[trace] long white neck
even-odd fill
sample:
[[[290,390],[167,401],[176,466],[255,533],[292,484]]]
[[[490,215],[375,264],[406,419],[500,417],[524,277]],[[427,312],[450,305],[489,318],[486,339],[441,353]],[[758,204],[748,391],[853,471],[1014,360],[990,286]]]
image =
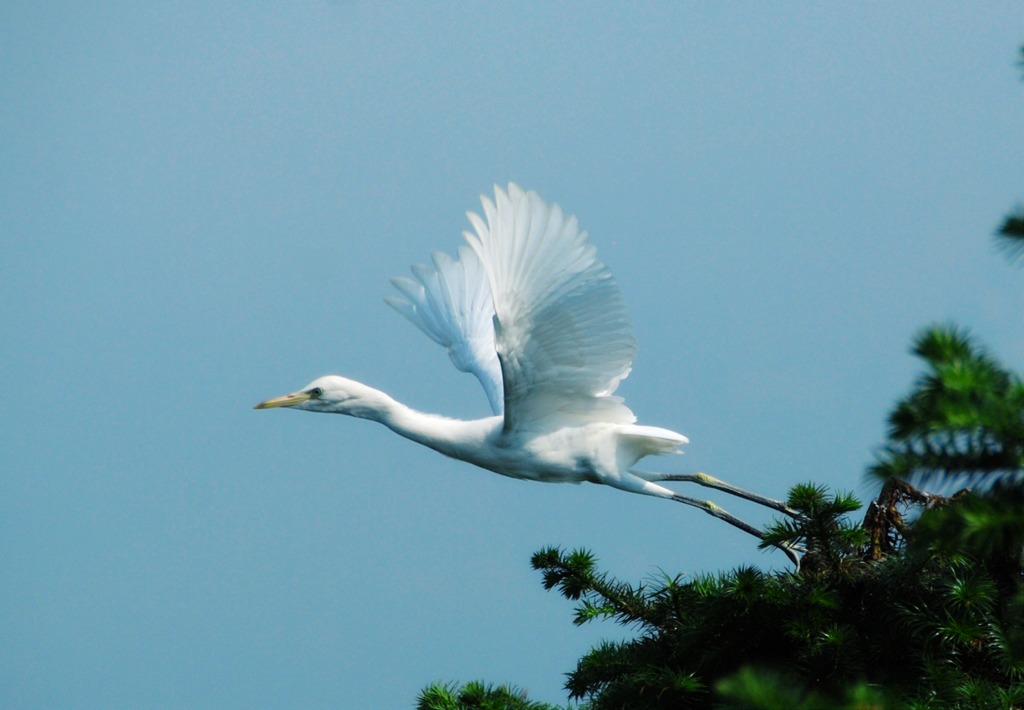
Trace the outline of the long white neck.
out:
[[[358,395],[345,403],[343,410],[334,410],[353,416],[379,422],[401,436],[450,456],[467,458],[466,453],[477,449],[481,446],[492,423],[488,420],[459,420],[417,411],[397,401],[383,392],[363,385]]]

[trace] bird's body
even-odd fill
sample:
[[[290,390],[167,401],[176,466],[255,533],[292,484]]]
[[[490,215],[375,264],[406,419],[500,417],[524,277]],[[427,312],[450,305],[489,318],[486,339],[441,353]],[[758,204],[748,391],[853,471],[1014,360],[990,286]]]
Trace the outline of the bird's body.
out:
[[[599,261],[574,217],[564,215],[559,206],[547,204],[535,193],[510,185],[507,192],[496,187],[494,202],[482,197],[485,217],[468,214],[476,233],[465,233],[468,245],[459,249],[457,258],[435,253],[433,266],[414,266],[414,279],[400,278],[392,281],[405,297],[388,299],[388,303],[446,349],[456,367],[479,378],[496,415],[479,420],[460,420],[419,412],[366,385],[334,375],[317,379],[298,392],[261,403],[259,409],[284,406],[311,411],[340,413],[380,422],[402,436],[449,456],[510,477],[547,482],[600,483],[639,493],[675,498],[673,491],[653,483],[660,475],[633,471],[636,462],[647,455],[675,452],[688,439],[671,430],[637,425],[633,414],[613,392],[629,373],[636,348],[622,295],[609,270]]]
[[[306,400],[305,410],[331,412],[344,407],[343,413],[380,422],[398,434],[446,455],[513,478],[550,482],[584,482],[605,483],[632,490],[642,486],[642,481],[619,481],[619,471],[627,471],[644,455],[670,452],[687,441],[683,436],[667,430],[630,424],[596,422],[550,430],[506,432],[502,415],[472,420],[461,420],[417,411],[395,400],[384,393],[357,382],[336,376],[325,376],[311,383],[307,389],[322,392],[316,400]]]

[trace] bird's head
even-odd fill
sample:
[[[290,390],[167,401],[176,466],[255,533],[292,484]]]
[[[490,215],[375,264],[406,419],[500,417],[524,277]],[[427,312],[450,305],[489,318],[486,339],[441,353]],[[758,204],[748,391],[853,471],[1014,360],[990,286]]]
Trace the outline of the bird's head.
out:
[[[317,379],[295,392],[267,400],[256,405],[254,409],[263,409],[284,407],[316,412],[349,414],[359,416],[359,410],[366,405],[368,399],[372,399],[372,393],[377,392],[358,382],[338,376],[328,375]]]

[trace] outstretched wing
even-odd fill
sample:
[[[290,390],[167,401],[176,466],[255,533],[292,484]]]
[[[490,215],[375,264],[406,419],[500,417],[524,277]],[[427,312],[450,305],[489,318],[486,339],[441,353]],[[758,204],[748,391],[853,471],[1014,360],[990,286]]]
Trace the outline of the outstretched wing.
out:
[[[457,369],[474,374],[485,388],[493,413],[503,413],[502,377],[494,342],[494,309],[486,276],[477,254],[467,247],[461,246],[456,260],[442,252],[433,253],[433,266],[419,265],[411,267],[415,280],[403,277],[392,278],[392,283],[406,298],[388,297],[386,302],[444,348]]]
[[[493,304],[495,345],[501,367],[506,431],[540,428],[553,417],[568,424],[595,421],[630,423],[636,418],[613,392],[630,371],[636,346],[622,293],[608,268],[595,257],[595,250],[573,216],[566,217],[557,204],[547,205],[540,196],[510,184],[507,193],[496,186],[494,202],[482,197],[484,219],[470,212],[468,216],[476,234],[464,233],[485,271]]]

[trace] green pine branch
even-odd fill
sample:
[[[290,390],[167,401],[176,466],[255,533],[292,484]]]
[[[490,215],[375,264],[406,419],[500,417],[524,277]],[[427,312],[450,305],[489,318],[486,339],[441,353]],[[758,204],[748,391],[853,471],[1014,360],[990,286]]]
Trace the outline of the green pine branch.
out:
[[[439,683],[429,686],[422,691],[417,699],[416,710],[562,710],[556,706],[529,700],[524,692],[510,685],[495,686],[474,680],[461,686],[453,683],[443,684]]]
[[[1001,481],[1019,481],[1024,475],[1024,383],[975,342],[967,332],[952,326],[927,328],[915,339],[913,353],[926,362],[927,369],[919,378],[910,394],[898,402],[889,419],[888,440],[880,451],[872,473],[883,480],[899,479],[928,484],[989,486]]]

